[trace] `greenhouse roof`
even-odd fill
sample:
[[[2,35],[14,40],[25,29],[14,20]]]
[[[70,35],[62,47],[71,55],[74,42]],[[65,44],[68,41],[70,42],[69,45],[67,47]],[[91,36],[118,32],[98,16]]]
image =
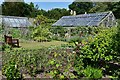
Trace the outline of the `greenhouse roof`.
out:
[[[64,16],[55,23],[54,22],[53,26],[67,26],[65,27],[69,26],[67,27],[74,26],[98,26],[100,23],[110,12],[102,12],[100,13],[96,13],[84,14],[72,16]]]
[[[27,17],[22,17],[8,16],[2,16],[1,18],[1,22],[4,26],[9,27],[19,27],[17,28],[25,27],[32,26],[32,25],[29,21]]]

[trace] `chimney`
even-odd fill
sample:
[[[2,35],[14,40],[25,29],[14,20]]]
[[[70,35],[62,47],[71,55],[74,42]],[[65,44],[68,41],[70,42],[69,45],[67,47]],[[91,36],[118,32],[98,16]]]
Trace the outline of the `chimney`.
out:
[[[76,15],[76,11],[75,12],[74,10],[73,15]]]
[[[76,11],[71,10],[70,13],[72,15],[76,15]]]
[[[72,11],[71,9],[70,14],[73,15],[73,10]]]

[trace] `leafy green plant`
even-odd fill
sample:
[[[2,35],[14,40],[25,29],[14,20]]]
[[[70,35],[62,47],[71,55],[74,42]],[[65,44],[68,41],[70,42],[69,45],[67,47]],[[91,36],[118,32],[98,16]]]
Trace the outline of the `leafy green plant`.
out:
[[[120,28],[118,27],[107,28],[101,27],[102,28],[97,28],[99,29],[95,31],[98,31],[96,35],[94,37],[90,36],[87,37],[89,38],[85,38],[88,40],[83,39],[82,41],[81,39],[81,44],[85,44],[83,46],[79,45],[79,41],[77,40],[73,41],[76,43],[77,43],[75,50],[77,49],[76,53],[77,52],[78,53],[74,62],[75,63],[74,66],[75,70],[79,76],[85,76],[83,75],[82,74],[82,73],[85,67],[86,68],[88,66],[90,66],[100,68],[104,67],[104,68],[108,70],[106,66],[106,63],[111,61],[115,61],[119,62],[117,55],[118,56],[119,56],[120,50],[120,48],[118,46],[120,42],[119,37],[120,35],[119,30],[120,32]],[[113,75],[113,73],[109,74],[112,75]],[[118,70],[117,68],[116,72]],[[95,29],[97,29],[96,27]],[[110,66],[109,64],[108,66]]]
[[[13,48],[11,46],[7,44],[4,44],[1,46],[3,51],[9,51]]]
[[[102,70],[93,68],[90,66],[89,66],[83,70],[83,73],[85,77],[90,78],[96,79],[97,78],[102,78]]]
[[[74,58],[74,55],[73,54],[69,52],[68,54],[65,49],[57,47],[51,47],[49,48],[45,48],[37,49],[33,50],[25,49],[14,50],[14,49],[10,51],[5,51],[5,53],[3,55],[3,67],[8,65],[6,64],[9,63],[10,60],[15,59],[14,62],[18,64],[17,65],[21,72],[21,74],[26,74],[26,73],[33,77],[37,76],[35,75],[40,73],[42,72],[49,73],[51,74],[49,75],[52,75],[52,77],[57,78],[63,78],[63,75],[65,79],[67,75],[67,78],[74,77],[74,74],[73,73],[69,71],[72,67]],[[5,72],[5,68],[3,68],[3,72]],[[54,72],[55,72],[54,75],[52,74],[51,73]]]
[[[56,79],[63,78],[61,79],[71,78],[75,78],[76,77],[71,71],[70,73],[70,69],[72,69],[73,63],[72,61],[74,60],[74,55],[71,54],[73,53],[68,53],[65,51],[61,49],[62,51],[59,51],[60,49],[57,49],[57,51],[52,50],[55,52],[50,55],[51,56],[48,62],[48,68],[49,74],[53,76],[53,78],[58,78]]]
[[[9,80],[18,80],[23,78],[15,62],[13,61],[11,61],[3,67],[3,73],[7,78]]]
[[[110,29],[104,30],[95,37],[94,40],[83,47],[80,52],[82,54],[84,54],[84,57],[89,58],[93,61],[98,61],[99,59],[103,59],[107,61],[109,61],[113,59],[113,56],[110,55],[114,54],[113,51],[114,51],[112,47],[112,46],[114,42],[112,41],[113,39],[112,38],[116,33],[117,29],[116,28],[112,28]]]

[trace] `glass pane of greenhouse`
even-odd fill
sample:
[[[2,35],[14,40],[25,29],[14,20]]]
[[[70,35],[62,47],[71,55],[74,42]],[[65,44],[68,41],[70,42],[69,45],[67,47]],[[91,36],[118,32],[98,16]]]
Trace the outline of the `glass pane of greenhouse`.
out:
[[[31,25],[27,18],[25,17],[19,17],[9,16],[8,16],[1,17],[4,19],[2,20],[4,25],[6,26],[13,27],[26,27],[31,26]]]
[[[96,26],[104,17],[105,19],[105,15],[106,16],[110,13],[108,12],[105,12],[101,13],[97,13],[85,14],[73,16],[64,16],[55,23],[54,22],[53,26],[90,26],[88,25],[92,26]]]

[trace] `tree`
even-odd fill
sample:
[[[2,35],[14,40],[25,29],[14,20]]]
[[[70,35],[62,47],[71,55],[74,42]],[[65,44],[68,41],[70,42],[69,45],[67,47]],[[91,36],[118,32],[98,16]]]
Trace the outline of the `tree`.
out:
[[[30,9],[30,15],[31,17],[35,17],[36,15],[36,10],[33,3],[31,2],[29,7]]]
[[[10,16],[14,16],[27,17],[35,17],[36,15],[35,11],[38,9],[35,8],[33,3],[30,3],[30,5],[26,3],[22,2],[4,2],[2,5],[2,15]]]
[[[89,12],[99,12],[112,11],[114,14],[116,18],[120,18],[120,13],[119,15],[120,11],[120,2],[99,2],[95,3],[95,6],[89,10],[91,11]]]
[[[43,24],[48,24],[48,25],[55,22],[57,20],[52,19],[48,19],[48,18],[42,15],[37,15],[37,17],[36,17],[34,22],[37,26]]]
[[[46,11],[42,9],[40,10],[38,10],[37,15],[40,15],[47,16],[47,11]]]
[[[89,13],[90,12],[95,13],[96,12],[100,12],[109,11],[108,7],[108,3],[106,2],[107,3],[101,2],[96,2],[98,3],[94,3],[94,7],[90,9]]]
[[[69,9],[76,11],[77,14],[82,14],[86,12],[94,13],[98,12],[102,12],[111,11],[114,13],[115,17],[119,19],[120,17],[120,13],[119,15],[120,11],[120,1],[118,2],[76,2],[74,1],[73,3],[69,5]]]
[[[51,27],[51,23],[52,24],[56,21],[53,19],[49,19],[46,17],[42,15],[38,15],[35,20],[35,23],[37,27],[33,30],[32,37],[35,39],[33,40],[41,41],[39,42],[44,41],[50,41],[52,37],[51,35],[53,34],[50,32]]]
[[[112,6],[109,6],[109,10],[113,11],[114,14],[116,18],[120,19],[120,1],[118,2],[112,3]]]
[[[54,8],[56,9],[49,10],[47,11],[47,15],[46,16],[51,19],[56,19],[57,20],[63,16],[67,16],[70,15],[69,11],[63,8],[64,9]]]
[[[89,12],[90,9],[93,8],[93,3],[91,2],[73,2],[73,3],[69,5],[69,9],[76,11],[77,14],[84,14],[85,12]]]

